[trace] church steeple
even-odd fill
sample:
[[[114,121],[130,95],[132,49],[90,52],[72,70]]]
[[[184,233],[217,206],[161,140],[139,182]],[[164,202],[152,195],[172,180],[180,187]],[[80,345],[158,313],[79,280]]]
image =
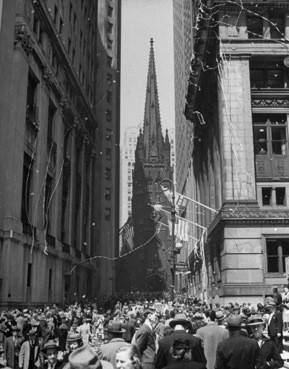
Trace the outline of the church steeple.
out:
[[[161,127],[160,112],[159,106],[156,73],[153,44],[153,40],[151,37],[150,44],[150,48],[149,63],[147,79],[146,98],[145,105],[144,122],[143,137],[144,135],[145,162],[158,162],[160,163],[164,161],[163,152],[163,139]]]

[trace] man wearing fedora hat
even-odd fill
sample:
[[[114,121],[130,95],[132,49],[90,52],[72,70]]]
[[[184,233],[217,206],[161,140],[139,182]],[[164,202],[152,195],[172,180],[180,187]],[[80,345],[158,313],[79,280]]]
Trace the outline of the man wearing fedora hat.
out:
[[[60,351],[60,347],[58,346],[54,340],[48,340],[44,345],[43,349],[41,350],[45,357],[46,361],[40,368],[41,369],[59,369],[63,367],[64,363],[57,360],[58,352]]]
[[[28,340],[23,342],[20,349],[19,358],[19,369],[35,369],[35,367],[39,367],[40,365],[39,353],[40,349],[39,350],[39,345],[36,338],[36,331],[32,328],[28,333]]]
[[[253,315],[248,320],[247,327],[249,328],[252,338],[256,340],[260,348],[261,352],[261,356],[263,360],[264,364],[264,369],[271,368],[279,368],[283,367],[284,362],[274,342],[269,338],[264,336],[263,333],[266,325],[261,315]]]
[[[69,362],[62,368],[65,369],[113,369],[113,368],[112,364],[107,361],[103,360],[100,360],[96,353],[95,352],[88,344],[84,344],[83,346],[72,352],[70,356],[69,357]]]
[[[154,330],[158,322],[157,313],[156,315],[156,310],[152,308],[148,308],[143,312],[143,316],[145,319],[144,323],[136,332],[134,337],[132,341],[138,348],[140,352],[141,356],[142,369],[155,369],[155,361],[156,343],[155,339]]]
[[[213,309],[209,313],[209,321],[207,325],[198,329],[196,333],[196,337],[199,337],[203,341],[204,349],[204,353],[207,360],[207,369],[214,369],[214,363],[215,365],[217,347],[218,343],[228,338],[229,338],[229,334],[228,330],[223,327],[218,325],[216,321],[216,313]],[[220,314],[219,315],[220,318]]]
[[[263,368],[263,362],[261,356],[260,349],[256,341],[252,340],[251,338],[245,337],[241,331],[243,327],[242,322],[242,317],[239,315],[231,315],[227,321],[227,328],[228,328],[230,337],[223,341],[219,342],[217,349],[216,358],[215,369],[224,369],[228,368],[241,369],[259,369]]]
[[[156,358],[156,363],[155,365],[157,369],[161,369],[168,365],[171,360],[170,350],[175,340],[180,339],[188,340],[192,346],[191,353],[191,360],[201,363],[206,364],[206,359],[205,357],[201,339],[190,334],[186,331],[191,328],[191,323],[183,312],[179,314],[176,314],[174,319],[170,321],[170,327],[174,329],[173,333],[165,337],[159,341],[159,347]]]
[[[4,347],[5,353],[4,355],[6,359],[8,367],[16,369],[18,368],[18,360],[20,348],[22,341],[23,340],[19,337],[19,333],[20,329],[16,326],[12,326],[12,336],[6,338]]]
[[[126,330],[122,328],[122,323],[118,320],[111,320],[108,324],[105,330],[107,331],[107,335],[109,340],[109,342],[100,346],[99,358],[107,361],[111,363],[115,369],[116,369],[116,351],[121,347],[128,345],[122,337]]]
[[[276,302],[271,298],[267,298],[267,302],[266,307],[269,311],[268,326],[268,334],[271,339],[276,345],[280,353],[282,353],[283,349],[282,338],[283,340],[283,323],[282,314],[277,308]]]

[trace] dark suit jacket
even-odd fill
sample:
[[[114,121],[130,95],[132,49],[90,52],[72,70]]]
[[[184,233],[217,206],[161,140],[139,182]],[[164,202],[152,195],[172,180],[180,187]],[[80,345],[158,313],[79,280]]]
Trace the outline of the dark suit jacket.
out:
[[[135,343],[139,350],[140,351],[142,364],[146,363],[153,364],[155,360],[155,352],[156,348],[155,343],[155,337],[153,332],[149,326],[145,324],[143,324],[137,331],[135,337]]]
[[[16,338],[16,345],[15,343],[12,336],[11,336],[7,338],[6,337],[4,349],[5,357],[7,361],[7,366],[11,368],[14,368],[15,362],[15,355],[19,356],[20,347],[22,343],[21,339],[20,338]],[[18,365],[18,358],[16,358],[17,362]]]
[[[239,369],[256,369],[263,368],[263,361],[261,357],[260,349],[256,340],[244,336],[239,332],[237,332],[229,338],[223,341],[218,344],[216,358],[215,369],[226,369],[230,368]]]
[[[161,369],[168,365],[171,359],[170,350],[173,344],[175,339],[181,339],[188,340],[192,345],[192,359],[190,360],[200,363],[206,364],[206,359],[205,357],[201,339],[190,334],[185,332],[184,330],[176,330],[170,335],[165,337],[159,341],[159,348],[157,354],[156,361],[155,365],[157,369]]]
[[[278,310],[276,310],[273,315],[271,319],[270,323],[268,326],[268,333],[270,337],[276,337],[278,332],[279,333],[282,335],[283,323],[282,313]]]
[[[261,356],[265,363],[270,362],[270,365],[265,364],[263,368],[282,368],[284,363],[284,362],[274,342],[270,339],[264,336],[263,337],[263,343],[261,347]]]
[[[172,362],[165,367],[164,369],[206,369],[206,365],[202,363],[198,363],[190,360],[188,359],[183,359],[183,360]]]

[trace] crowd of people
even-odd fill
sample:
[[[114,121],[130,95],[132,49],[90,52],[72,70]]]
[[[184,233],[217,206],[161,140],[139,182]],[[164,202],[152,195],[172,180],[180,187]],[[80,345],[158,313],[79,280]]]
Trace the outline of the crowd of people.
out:
[[[192,298],[177,297],[173,302],[162,299],[161,295],[129,295],[121,297],[98,298],[92,301],[82,300],[66,306],[49,306],[1,311],[0,317],[0,368],[23,369],[146,369],[219,369],[282,368],[284,364],[282,357],[284,334],[289,328],[289,291],[286,285],[282,294],[275,287],[265,301],[254,306],[249,303],[230,303],[224,306],[218,305],[212,308],[202,301]]]

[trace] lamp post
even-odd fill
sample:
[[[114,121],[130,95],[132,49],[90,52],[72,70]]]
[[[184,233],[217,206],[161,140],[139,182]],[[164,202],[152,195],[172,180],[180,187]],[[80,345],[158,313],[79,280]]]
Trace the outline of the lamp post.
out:
[[[176,264],[175,256],[178,252],[175,248],[175,224],[176,218],[175,197],[175,186],[172,180],[168,179],[164,179],[159,182],[158,183],[159,188],[163,182],[169,182],[171,185],[172,189],[171,210],[170,209],[172,228],[171,249],[171,256],[173,259],[171,264],[172,282],[170,288],[170,298],[172,302],[174,299],[175,280]]]

